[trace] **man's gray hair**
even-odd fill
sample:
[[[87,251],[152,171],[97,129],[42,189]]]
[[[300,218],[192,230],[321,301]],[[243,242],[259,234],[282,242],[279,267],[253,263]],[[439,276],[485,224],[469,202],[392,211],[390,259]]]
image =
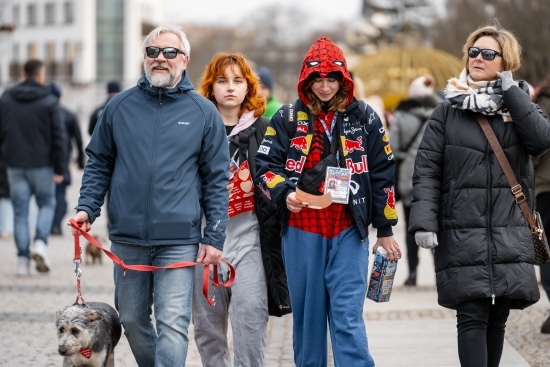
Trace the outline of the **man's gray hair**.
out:
[[[145,48],[153,42],[160,34],[165,33],[171,33],[176,35],[180,40],[180,49],[186,54],[182,57],[190,56],[190,45],[186,35],[181,29],[180,27],[174,24],[160,26],[151,31],[146,37],[143,42],[143,51],[145,54]]]

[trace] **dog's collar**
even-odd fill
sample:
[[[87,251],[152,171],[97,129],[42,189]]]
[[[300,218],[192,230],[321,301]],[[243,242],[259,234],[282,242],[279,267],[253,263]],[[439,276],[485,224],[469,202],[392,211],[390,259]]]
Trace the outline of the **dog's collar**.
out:
[[[92,352],[90,348],[88,347],[86,348],[81,348],[80,350],[80,354],[87,359],[90,359],[91,357]]]

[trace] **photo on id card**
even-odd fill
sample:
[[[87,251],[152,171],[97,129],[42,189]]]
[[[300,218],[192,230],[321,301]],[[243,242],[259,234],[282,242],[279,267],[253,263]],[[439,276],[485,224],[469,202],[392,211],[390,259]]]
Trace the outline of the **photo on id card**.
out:
[[[332,198],[332,203],[338,203],[347,204],[349,199],[350,184],[351,176],[351,170],[346,168],[334,167],[327,167],[327,170],[325,180],[324,193],[330,193]]]

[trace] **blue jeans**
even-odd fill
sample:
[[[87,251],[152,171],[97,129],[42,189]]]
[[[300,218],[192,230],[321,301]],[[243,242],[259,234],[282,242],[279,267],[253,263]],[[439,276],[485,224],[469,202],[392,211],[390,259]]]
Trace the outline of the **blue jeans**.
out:
[[[13,234],[13,210],[10,198],[0,198],[0,234]]]
[[[29,257],[30,236],[29,225],[29,207],[31,196],[35,195],[36,202],[39,209],[37,218],[35,240],[39,239],[43,241],[47,244],[53,218],[56,203],[55,200],[55,192],[54,173],[52,167],[27,168],[16,168],[8,167],[7,171],[10,188],[10,195],[13,207],[14,215],[14,237],[19,257]]]
[[[374,362],[368,347],[368,340],[363,315],[363,308],[367,289],[368,273],[369,245],[367,240],[362,244],[358,231],[354,226],[342,232],[335,238],[327,239],[318,234],[306,232],[289,226],[282,239],[282,250],[292,307],[294,360],[297,367],[327,367],[327,322],[329,327],[335,366],[374,367]]]
[[[188,327],[191,319],[194,278],[194,268],[192,267],[154,271],[154,272],[127,270],[125,276],[119,264],[114,266],[115,306],[118,311],[130,346],[139,367],[147,367],[184,366],[188,348]],[[113,242],[110,250],[128,264],[152,265],[161,267],[180,261],[195,261],[198,251],[198,245],[148,246],[125,244]],[[151,319],[153,305],[156,331]]]

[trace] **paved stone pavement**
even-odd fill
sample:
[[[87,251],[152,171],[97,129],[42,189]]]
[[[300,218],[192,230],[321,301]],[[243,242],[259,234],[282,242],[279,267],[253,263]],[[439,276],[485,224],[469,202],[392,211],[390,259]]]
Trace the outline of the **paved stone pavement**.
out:
[[[73,240],[68,227],[63,236],[50,237],[50,253],[53,270],[47,275],[38,274],[33,270],[31,277],[15,277],[16,257],[15,246],[12,239],[0,239],[0,366],[60,366],[63,360],[57,353],[56,331],[54,325],[55,311],[74,302],[77,294],[73,261]],[[412,288],[402,286],[407,274],[406,260],[399,263],[393,292],[390,302],[378,304],[366,299],[364,311],[371,352],[378,367],[427,366],[447,367],[459,366],[456,343],[455,315],[453,311],[437,306],[433,270],[433,261],[429,251],[422,250],[418,286]],[[266,367],[293,366],[292,337],[292,317],[270,318],[267,338],[268,344],[265,363]],[[113,304],[112,264],[104,256],[102,264],[82,264],[82,293],[85,301],[101,301]],[[530,365],[507,341],[504,351],[501,367],[526,367]],[[116,367],[127,367],[136,365],[124,335],[115,352]],[[200,358],[193,341],[193,332],[190,326],[190,343],[187,362],[188,367],[201,367]],[[74,184],[68,194],[69,207],[74,207],[77,199],[81,173],[74,170]],[[93,227],[92,235],[106,235],[105,217],[100,217]],[[533,307],[539,308],[541,316],[549,307],[548,302],[545,297]],[[396,227],[396,237],[403,247],[403,224]]]

